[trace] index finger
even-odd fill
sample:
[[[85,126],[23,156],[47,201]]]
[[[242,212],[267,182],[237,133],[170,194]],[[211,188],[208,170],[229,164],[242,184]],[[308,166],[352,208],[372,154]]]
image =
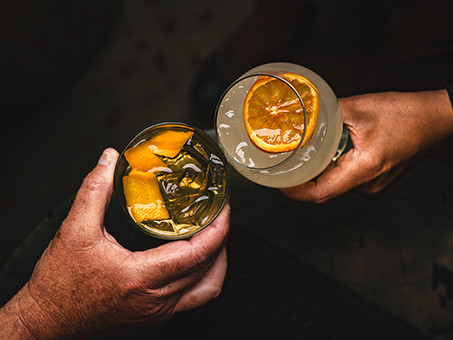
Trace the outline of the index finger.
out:
[[[186,275],[206,266],[221,250],[225,244],[229,230],[229,223],[230,207],[227,203],[220,214],[213,223],[202,231],[195,235],[188,241],[181,240],[165,244],[153,249],[144,251],[141,255],[145,257],[145,261],[149,264],[147,267],[155,278],[160,277],[159,281],[163,283],[169,282]],[[155,275],[157,270],[159,275]]]

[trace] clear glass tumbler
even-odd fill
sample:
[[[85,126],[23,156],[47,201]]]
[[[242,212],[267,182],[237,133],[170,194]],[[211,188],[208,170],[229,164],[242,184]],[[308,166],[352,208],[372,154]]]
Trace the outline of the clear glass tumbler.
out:
[[[147,128],[134,137],[122,152],[116,165],[114,183],[115,193],[120,205],[130,222],[143,232],[156,238],[172,240],[187,238],[202,230],[214,221],[225,205],[228,194],[228,176],[226,158],[216,142],[205,132],[195,127],[179,122],[159,123]]]
[[[247,72],[229,86],[220,99],[216,111],[215,126],[219,144],[226,155],[229,162],[239,173],[248,179],[263,186],[279,188],[296,186],[312,179],[319,175],[331,162],[336,160],[345,149],[348,138],[348,131],[343,128],[342,117],[336,96],[330,87],[322,78],[312,71],[302,66],[289,63],[269,63],[255,68]],[[245,101],[250,90],[256,82],[265,77],[269,77],[281,82],[280,87],[287,87],[287,91],[294,91],[294,98],[299,102],[300,108],[299,112],[303,117],[303,122],[307,122],[307,113],[302,93],[298,93],[297,89],[283,77],[285,73],[300,75],[309,80],[315,88],[319,99],[319,109],[315,126],[312,134],[308,141],[303,145],[307,124],[305,123],[299,145],[294,150],[283,152],[272,153],[264,151],[253,143],[246,129],[244,117],[244,109]],[[269,114],[263,109],[263,114]]]

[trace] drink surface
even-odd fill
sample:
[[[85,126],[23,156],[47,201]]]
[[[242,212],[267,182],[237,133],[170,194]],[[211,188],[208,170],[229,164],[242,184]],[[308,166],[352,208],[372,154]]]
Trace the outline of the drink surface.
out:
[[[256,183],[269,187],[282,188],[295,186],[311,180],[322,172],[331,161],[337,150],[339,138],[341,137],[341,130],[333,119],[321,109],[314,132],[308,143],[292,156],[291,160],[283,164],[265,169],[256,170],[235,164],[235,169],[245,177]],[[336,110],[338,116],[340,113],[337,105]]]
[[[131,195],[125,179],[135,175],[136,170],[131,165],[135,162],[124,160],[123,181],[120,185],[124,194],[122,198],[124,206],[131,217],[139,228],[146,233],[162,238],[179,238],[190,235],[211,223],[220,211],[226,201],[227,181],[226,165],[222,153],[210,138],[198,130],[188,129],[194,132],[180,149],[169,157],[160,155],[156,146],[152,142],[154,137],[164,134],[169,131],[188,131],[184,126],[163,126],[148,133],[145,138],[130,148],[145,146],[154,150],[157,156],[165,166],[160,166],[148,171],[154,174],[159,190],[157,194],[159,203],[148,203],[136,198],[135,192]],[[156,210],[156,208],[166,210],[156,218],[150,216],[156,215],[139,214],[145,209]],[[139,213],[134,213],[138,209]]]
[[[280,188],[294,186],[309,181],[321,173],[331,161],[337,150],[342,132],[342,120],[336,97],[332,90],[325,81],[313,72],[301,66],[287,63],[272,63],[263,65],[248,72],[228,89],[222,98],[217,109],[216,130],[222,147],[231,165],[243,176],[256,183],[266,186]],[[245,130],[242,117],[243,103],[249,90],[261,75],[276,75],[282,72],[293,72],[307,78],[316,86],[319,97],[319,110],[318,117],[313,134],[306,144],[299,149],[292,151],[273,154],[259,150],[250,140]]]

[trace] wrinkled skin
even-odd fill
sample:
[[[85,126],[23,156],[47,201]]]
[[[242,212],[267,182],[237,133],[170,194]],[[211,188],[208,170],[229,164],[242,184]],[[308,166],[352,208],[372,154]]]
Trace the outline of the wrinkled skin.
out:
[[[378,195],[392,182],[402,174],[408,170],[425,155],[435,153],[446,159],[449,153],[442,153],[442,148],[452,144],[451,139],[453,132],[453,113],[451,104],[446,90],[435,91],[415,92],[408,93],[390,92],[361,95],[340,99],[339,103],[343,116],[344,123],[350,132],[353,148],[328,167],[316,181],[311,181],[295,187],[280,190],[290,198],[300,201],[321,204],[352,190],[368,197],[373,197]]]
[[[106,230],[103,224],[104,215],[112,194],[114,166],[118,155],[114,149],[107,149],[96,167],[85,179],[67,216],[56,235],[38,262],[28,283],[0,312],[0,338],[16,339],[57,339],[77,337],[124,325],[158,322],[169,318],[176,312],[185,311],[202,305],[220,294],[226,273],[226,255],[225,246],[229,225],[229,205],[225,208],[213,224],[189,240],[176,241],[141,252],[132,252],[122,247]]]

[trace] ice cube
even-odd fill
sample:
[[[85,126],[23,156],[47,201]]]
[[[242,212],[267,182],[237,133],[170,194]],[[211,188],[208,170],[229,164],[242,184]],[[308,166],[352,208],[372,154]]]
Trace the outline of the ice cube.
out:
[[[197,145],[197,150],[189,146],[182,149],[179,155],[172,159],[164,159],[165,163],[172,171],[168,173],[161,173],[157,175],[161,187],[164,200],[168,202],[167,207],[172,217],[177,223],[190,224],[198,224],[199,216],[207,204],[206,199],[199,199],[205,195],[207,188],[207,181],[209,172],[208,165],[208,160],[199,150],[203,150],[202,145]]]

